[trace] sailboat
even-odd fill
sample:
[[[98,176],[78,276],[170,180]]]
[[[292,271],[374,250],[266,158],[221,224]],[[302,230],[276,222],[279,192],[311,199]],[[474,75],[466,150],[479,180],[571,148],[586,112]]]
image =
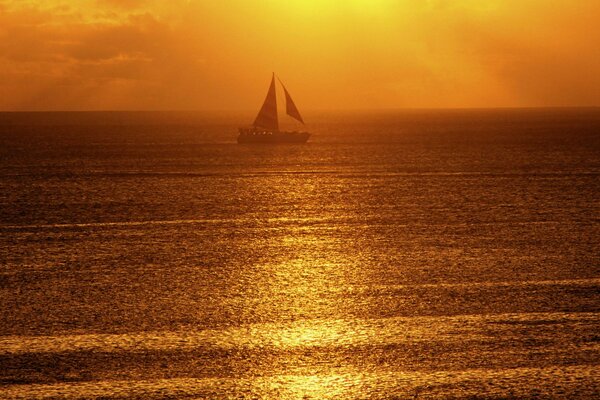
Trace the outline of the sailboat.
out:
[[[253,123],[250,127],[239,128],[239,135],[237,139],[238,143],[305,143],[310,136],[310,133],[302,131],[279,131],[279,125],[276,93],[275,76],[274,72],[266,98],[258,114]],[[286,113],[304,125],[304,121],[299,111],[286,88],[278,77],[280,83],[283,88],[286,102]]]

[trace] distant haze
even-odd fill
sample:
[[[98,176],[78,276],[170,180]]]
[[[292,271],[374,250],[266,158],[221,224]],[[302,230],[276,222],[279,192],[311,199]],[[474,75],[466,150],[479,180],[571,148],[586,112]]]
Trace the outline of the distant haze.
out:
[[[228,1],[190,0],[0,0],[0,111],[35,110],[173,110],[184,109],[257,110],[264,98],[272,71],[279,74],[301,109],[336,109],[420,107],[477,107],[600,106],[600,0],[350,0]]]

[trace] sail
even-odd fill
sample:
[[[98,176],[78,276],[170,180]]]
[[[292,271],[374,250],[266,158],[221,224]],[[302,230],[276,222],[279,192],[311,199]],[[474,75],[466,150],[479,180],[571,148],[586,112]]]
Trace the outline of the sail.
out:
[[[304,122],[300,114],[298,109],[292,99],[289,93],[283,84],[280,79],[280,82],[284,90],[286,102],[286,113],[290,116],[294,118],[303,124],[304,124]]]
[[[259,112],[253,124],[255,127],[259,127],[274,131],[279,131],[277,108],[276,94],[275,81],[275,77],[273,73],[272,80],[265,100],[262,107]],[[286,94],[287,97],[287,91]]]

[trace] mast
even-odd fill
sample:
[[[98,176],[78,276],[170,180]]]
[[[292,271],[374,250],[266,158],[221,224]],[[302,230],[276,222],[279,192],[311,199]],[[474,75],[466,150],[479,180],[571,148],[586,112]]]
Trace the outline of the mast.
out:
[[[275,76],[273,72],[271,83],[264,102],[253,124],[253,126],[267,129],[273,131],[278,131],[279,129],[277,110],[276,90],[275,83]],[[287,91],[286,96],[287,98]]]

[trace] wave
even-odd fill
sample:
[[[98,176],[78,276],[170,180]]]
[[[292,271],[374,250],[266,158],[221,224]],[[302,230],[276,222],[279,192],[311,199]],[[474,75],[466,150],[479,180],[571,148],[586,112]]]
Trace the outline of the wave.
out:
[[[201,330],[152,331],[115,334],[69,334],[49,336],[0,336],[0,355],[11,355],[33,353],[54,353],[84,351],[104,352],[153,351],[192,351],[198,349],[213,349],[228,350],[244,348],[249,349],[260,349],[271,348],[287,350],[299,348],[342,346],[368,346],[423,342],[461,342],[467,339],[493,337],[507,333],[502,324],[511,325],[520,324],[537,326],[543,323],[550,325],[562,324],[588,328],[593,331],[600,322],[600,313],[549,312],[445,316],[425,316],[340,320],[302,320],[291,322],[270,322]],[[538,340],[544,337],[544,332],[537,330],[534,335]],[[569,340],[562,339],[567,345]],[[600,343],[596,343],[596,347],[600,348]],[[551,337],[554,332],[547,332]]]
[[[21,173],[17,172],[5,172],[0,174],[3,178],[21,178],[26,177],[47,179],[52,178],[76,178],[97,177],[120,178],[158,177],[191,178],[228,177],[250,178],[269,176],[329,175],[339,177],[375,178],[380,177],[489,177],[529,177],[568,178],[580,176],[600,176],[600,171],[537,171],[523,172],[455,171],[451,172],[437,171],[377,171],[343,169],[325,170],[316,169],[306,170],[274,170],[262,171],[258,170],[246,172],[230,171],[191,172],[186,171],[79,171],[50,172],[46,171]]]
[[[6,400],[63,398],[74,399],[118,398],[195,398],[214,399],[227,398],[246,399],[269,398],[294,399],[383,398],[498,398],[593,398],[600,383],[600,379],[593,366],[552,366],[529,368],[524,367],[497,369],[483,368],[461,370],[423,371],[399,370],[358,371],[351,368],[338,367],[326,373],[311,373],[305,370],[295,373],[255,376],[225,377],[206,377],[202,378],[184,377],[161,379],[107,380],[46,384],[14,385],[0,388],[0,394]]]

